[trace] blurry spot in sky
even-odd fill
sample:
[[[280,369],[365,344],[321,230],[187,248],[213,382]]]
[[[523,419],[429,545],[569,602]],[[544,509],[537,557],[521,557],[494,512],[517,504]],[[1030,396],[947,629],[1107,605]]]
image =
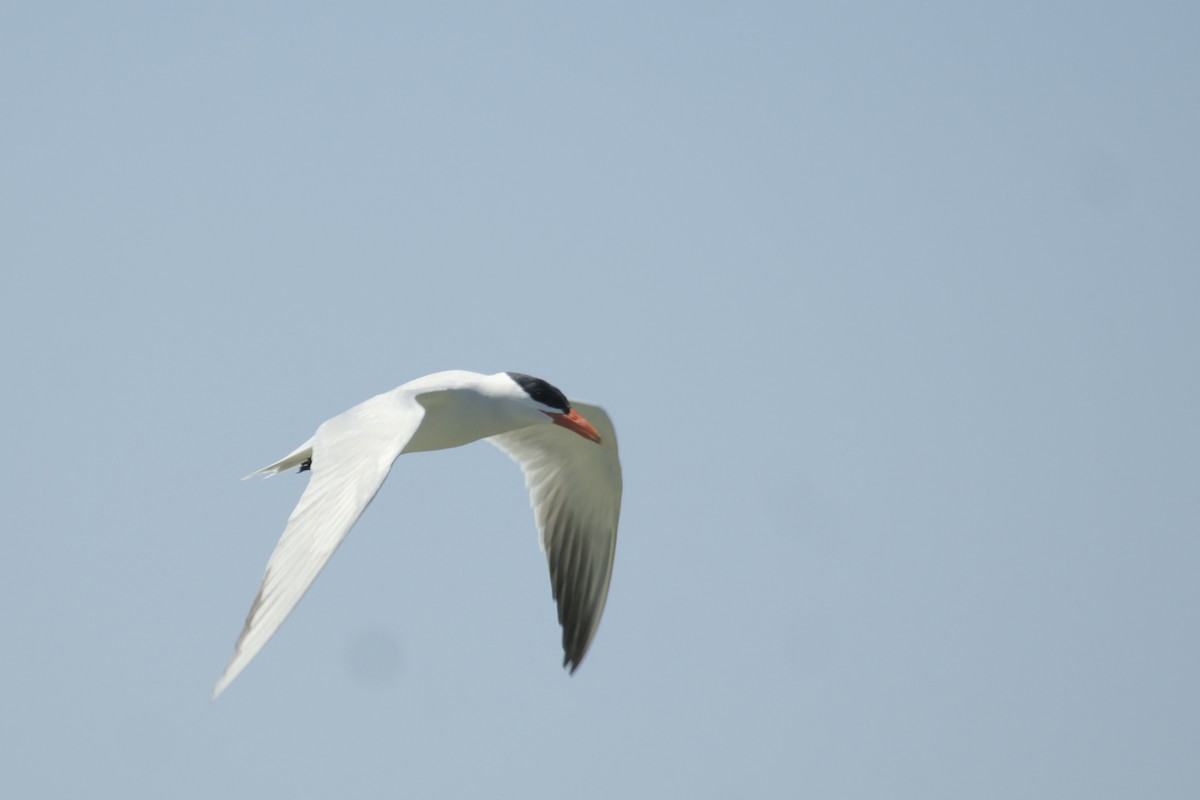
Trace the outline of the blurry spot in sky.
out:
[[[395,634],[384,629],[370,629],[360,631],[351,637],[345,648],[344,655],[347,670],[354,681],[359,684],[371,688],[382,688],[395,682],[403,667],[400,644]]]
[[[1074,188],[1084,202],[1095,212],[1109,212],[1119,209],[1127,203],[1131,185],[1131,177],[1127,168],[1109,153],[1097,151],[1083,158],[1075,165],[1074,176]]]
[[[822,614],[798,613],[789,617],[781,627],[780,645],[781,651],[780,656],[799,673],[809,674],[824,671],[833,663],[840,646],[837,633],[830,618]]]
[[[819,489],[816,483],[798,469],[788,469],[786,458],[795,456],[781,456],[772,460],[776,468],[760,470],[755,484],[763,510],[775,534],[799,546],[806,553],[827,555],[839,551],[843,520],[836,507],[835,501]]]

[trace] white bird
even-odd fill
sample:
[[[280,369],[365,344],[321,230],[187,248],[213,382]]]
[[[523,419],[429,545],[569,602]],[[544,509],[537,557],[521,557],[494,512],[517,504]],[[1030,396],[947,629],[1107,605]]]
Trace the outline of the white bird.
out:
[[[397,457],[404,453],[448,449],[486,438],[520,464],[531,496],[541,547],[548,560],[552,587],[563,632],[564,666],[574,673],[594,637],[608,595],[623,487],[615,434],[609,417],[600,407],[571,401],[547,381],[512,371],[488,375],[464,371],[447,371],[428,375],[376,396],[321,424],[313,437],[284,458],[246,477],[272,475],[296,466],[312,475],[271,557],[229,663],[212,692],[215,700],[255,657],[288,616],[382,485]]]

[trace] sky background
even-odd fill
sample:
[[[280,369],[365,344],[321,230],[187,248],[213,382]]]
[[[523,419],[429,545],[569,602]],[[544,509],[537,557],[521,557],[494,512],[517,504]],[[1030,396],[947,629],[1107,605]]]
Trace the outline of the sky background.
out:
[[[0,7],[0,349],[6,556],[0,569],[0,794],[6,797],[882,798],[1200,797],[1200,54],[1196,3],[353,3],[3,3]],[[323,419],[412,378],[448,368],[527,371],[608,409],[619,431],[626,491],[611,594],[593,649],[574,678],[563,673],[556,617],[520,471],[486,444],[405,458],[288,624],[217,703],[208,702],[304,477],[237,480],[300,445]]]

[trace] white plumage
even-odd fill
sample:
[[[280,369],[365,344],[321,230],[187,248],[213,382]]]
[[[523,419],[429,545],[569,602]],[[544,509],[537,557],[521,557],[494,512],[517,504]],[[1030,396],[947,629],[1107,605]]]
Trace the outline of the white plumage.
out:
[[[594,637],[606,601],[614,557],[622,487],[615,432],[607,414],[597,406],[569,401],[547,382],[517,373],[482,374],[451,370],[426,376],[370,399],[323,423],[311,439],[282,459],[252,474],[270,475],[296,467],[312,469],[310,479],[267,565],[265,576],[236,643],[233,656],[213,691],[214,700],[241,673],[289,615],[384,482],[396,458],[403,453],[452,448],[485,438],[503,450],[522,467],[531,495],[542,549],[546,553],[563,633],[564,665],[575,671]]]

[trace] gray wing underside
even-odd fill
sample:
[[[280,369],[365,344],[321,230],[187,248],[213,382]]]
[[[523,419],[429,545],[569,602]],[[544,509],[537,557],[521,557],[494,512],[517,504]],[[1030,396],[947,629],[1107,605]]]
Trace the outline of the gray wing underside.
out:
[[[311,470],[309,482],[267,564],[265,575],[236,643],[233,656],[213,691],[214,700],[238,676],[270,639],[298,603],[382,485],[392,465],[422,420],[424,410],[413,398],[391,393],[373,398],[322,424],[311,441]]]
[[[556,425],[536,425],[487,439],[517,461],[525,476],[535,514],[541,547],[547,558],[554,597],[563,634],[564,665],[573,673],[586,653],[599,624],[608,593],[614,559],[622,491],[622,481],[615,430],[606,412],[597,406],[571,401],[572,407],[593,424],[604,441],[599,445]]]

